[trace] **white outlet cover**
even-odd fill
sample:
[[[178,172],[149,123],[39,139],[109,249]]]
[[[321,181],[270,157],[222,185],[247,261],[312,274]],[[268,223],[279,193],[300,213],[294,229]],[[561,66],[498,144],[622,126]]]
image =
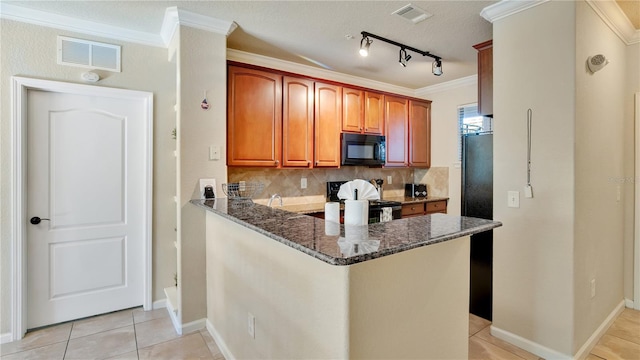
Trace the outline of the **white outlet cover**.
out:
[[[214,194],[217,190],[216,189],[216,180],[214,179],[200,179],[199,182],[199,188],[200,192],[199,193],[200,197],[198,198],[203,199],[205,199],[204,194],[204,190],[207,185],[211,185],[214,190]],[[215,197],[218,197],[217,193]]]

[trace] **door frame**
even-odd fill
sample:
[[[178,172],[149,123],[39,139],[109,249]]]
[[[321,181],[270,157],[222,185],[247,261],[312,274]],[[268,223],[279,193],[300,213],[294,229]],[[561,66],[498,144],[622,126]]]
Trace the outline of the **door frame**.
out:
[[[635,175],[634,182],[635,186],[634,191],[635,204],[634,211],[634,270],[633,274],[634,298],[634,307],[636,310],[640,310],[640,92],[635,93]]]
[[[150,310],[152,305],[152,211],[153,131],[153,93],[140,91],[119,89],[88,85],[12,76],[11,116],[12,120],[11,135],[11,157],[12,161],[11,206],[12,214],[11,231],[13,235],[11,242],[12,264],[11,289],[11,331],[12,341],[21,339],[26,332],[27,308],[26,300],[27,282],[27,248],[26,244],[27,208],[25,193],[27,186],[27,112],[28,90],[38,90],[68,94],[107,97],[138,100],[145,101],[145,137],[144,141],[145,147],[144,157],[145,161],[144,219],[146,223],[144,227],[143,264],[143,285],[144,289],[143,306],[145,310]]]

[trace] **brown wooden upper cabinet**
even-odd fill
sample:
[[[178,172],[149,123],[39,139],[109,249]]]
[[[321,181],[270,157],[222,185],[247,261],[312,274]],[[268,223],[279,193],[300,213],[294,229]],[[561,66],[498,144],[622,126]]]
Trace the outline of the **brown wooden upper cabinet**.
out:
[[[359,90],[347,87],[343,87],[342,91],[343,95],[342,106],[342,132],[360,133],[382,135],[384,134],[384,95],[380,93]]]
[[[340,164],[340,133],[342,121],[342,87],[337,85],[315,82],[315,128],[314,149],[315,167],[338,167]]]
[[[384,105],[385,103],[386,149],[386,162],[385,166],[390,167],[401,167],[408,166],[408,119],[409,111],[408,104],[409,100],[405,98],[390,96],[385,96]]]
[[[492,40],[487,41],[473,46],[478,52],[478,114],[493,117],[493,65]]]
[[[347,132],[362,133],[364,130],[364,91],[346,87],[342,87],[342,131]]]
[[[278,167],[281,156],[282,132],[282,76],[270,72],[231,66],[228,69],[228,108],[227,131],[227,165],[232,166],[249,166]]]
[[[311,167],[313,158],[314,130],[314,82],[310,80],[287,76],[283,76],[283,88],[282,149],[282,167]]]
[[[430,132],[431,128],[430,113],[431,101],[426,101],[409,100],[409,166],[416,167],[426,168],[430,167],[430,148]]]
[[[364,108],[364,132],[370,134],[384,135],[385,128],[384,125],[384,95],[380,93],[365,91],[364,97],[365,101]]]

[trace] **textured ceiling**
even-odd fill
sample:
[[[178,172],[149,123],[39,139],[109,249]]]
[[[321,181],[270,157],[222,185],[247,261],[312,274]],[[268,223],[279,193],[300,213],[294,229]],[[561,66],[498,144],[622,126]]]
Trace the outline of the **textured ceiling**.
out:
[[[322,68],[413,89],[420,88],[476,74],[476,52],[471,46],[492,38],[492,25],[479,15],[482,9],[499,1],[494,0],[384,1],[217,1],[210,0],[144,1],[12,1],[0,0],[6,3],[159,35],[166,8],[172,6],[218,19],[237,22],[238,27],[228,38],[228,48]],[[376,40],[372,43],[369,57],[364,58],[357,55],[362,31],[366,31],[442,57],[444,76],[436,77],[431,74],[431,58],[409,52],[412,57],[405,69],[398,64],[399,48]],[[434,15],[424,21],[416,24],[391,13],[410,3]],[[636,28],[640,30],[640,0],[615,0]]]
[[[635,28],[635,29],[640,30],[640,0],[615,0],[625,14],[629,19]]]
[[[140,31],[158,34],[161,28],[165,9],[172,6],[222,20],[235,21],[239,27],[227,38],[229,48],[267,56],[415,89],[476,74],[476,52],[471,46],[492,38],[492,25],[478,14],[483,8],[498,1],[450,1],[71,1],[5,1],[8,3]],[[431,74],[431,63],[433,59],[409,52],[413,57],[403,69],[398,63],[399,48],[376,40],[372,43],[370,56],[364,59],[358,55],[361,31],[366,31],[443,57],[444,76],[436,77]],[[390,13],[410,3],[434,15],[428,19],[416,24]]]

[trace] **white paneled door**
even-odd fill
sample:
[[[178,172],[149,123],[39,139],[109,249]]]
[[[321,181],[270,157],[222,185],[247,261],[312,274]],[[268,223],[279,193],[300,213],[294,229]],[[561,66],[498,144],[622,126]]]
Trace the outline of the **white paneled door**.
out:
[[[132,99],[51,92],[30,89],[27,95],[27,218],[30,222],[27,227],[27,329],[141,305],[144,301],[144,256],[146,171],[146,106],[138,99]]]

